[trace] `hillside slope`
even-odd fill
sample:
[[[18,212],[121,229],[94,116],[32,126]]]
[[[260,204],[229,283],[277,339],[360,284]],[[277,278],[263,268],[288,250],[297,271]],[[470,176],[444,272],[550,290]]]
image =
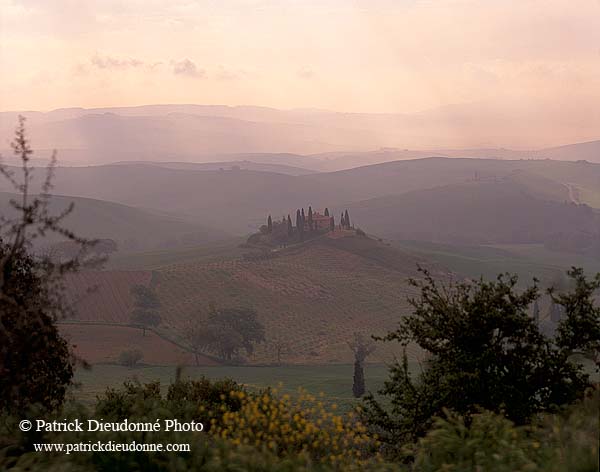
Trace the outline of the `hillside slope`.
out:
[[[587,206],[541,199],[534,195],[519,180],[503,179],[496,181],[476,181],[411,192],[402,195],[377,198],[349,205],[352,218],[371,231],[392,238],[468,244],[483,244],[540,243],[549,242],[554,235],[585,235],[600,240],[600,213]]]
[[[198,223],[193,223],[161,212],[142,209],[111,202],[87,198],[56,195],[51,198],[50,210],[57,215],[73,203],[73,211],[63,221],[63,226],[80,236],[90,238],[108,238],[116,241],[120,252],[125,252],[164,248],[171,248],[202,244],[227,238],[227,233]],[[8,217],[14,212],[8,202],[16,196],[13,194],[0,192],[0,213]],[[50,233],[43,243],[56,242],[59,238]]]
[[[396,195],[412,191],[476,180],[495,180],[502,179],[516,173],[524,173],[553,181],[553,185],[571,183],[581,189],[588,197],[589,201],[584,197],[583,202],[600,208],[600,164],[543,160],[509,160],[475,159],[433,157],[422,159],[406,160],[390,162],[329,173],[324,173],[301,177],[301,179],[317,182],[324,186],[344,190],[348,202],[388,195]],[[568,200],[567,192],[563,190],[562,200]]]
[[[473,159],[430,158],[386,163],[337,172],[296,176],[277,173],[247,170],[209,171],[167,168],[151,165],[130,164],[89,167],[63,167],[56,169],[55,188],[62,194],[105,200],[142,208],[148,208],[179,215],[187,221],[240,235],[256,231],[270,213],[276,220],[300,207],[312,206],[317,209],[340,207],[364,200],[474,181],[500,180],[507,178],[518,179],[527,192],[540,198],[558,201],[570,201],[576,194],[577,200],[600,209],[600,164],[553,161],[512,161]],[[0,190],[8,190],[7,182],[0,181]],[[364,227],[367,222],[355,221]]]
[[[266,328],[267,343],[259,347],[251,363],[269,363],[274,361],[273,340],[280,340],[290,348],[283,361],[295,363],[351,362],[351,353],[345,344],[355,331],[371,334],[382,334],[393,328],[401,315],[407,311],[406,295],[412,292],[407,283],[407,278],[416,274],[416,264],[423,261],[406,252],[389,247],[372,239],[349,237],[336,240],[323,238],[258,259],[251,260],[237,259],[204,263],[200,262],[181,263],[157,269],[152,272],[152,283],[163,306],[160,333],[184,344],[186,329],[192,324],[202,323],[208,313],[209,303],[221,307],[245,306],[255,308]],[[128,282],[123,273],[107,271],[88,276],[87,283],[100,283],[104,288],[86,303],[79,304],[77,319],[128,323],[132,300],[126,295],[132,283],[149,283],[150,272],[142,272]],[[116,295],[110,305],[103,309],[97,302],[103,294],[114,291],[123,295],[120,303]],[[390,360],[390,351],[382,346],[378,360]]]

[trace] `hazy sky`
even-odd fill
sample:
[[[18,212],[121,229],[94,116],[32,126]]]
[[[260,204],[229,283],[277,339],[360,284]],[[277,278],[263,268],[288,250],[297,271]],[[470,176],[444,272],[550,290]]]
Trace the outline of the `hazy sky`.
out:
[[[344,111],[411,112],[447,104],[490,101],[515,104],[562,103],[600,104],[600,0],[273,0],[0,0],[0,106],[2,110],[131,105],[154,103],[251,104],[282,108],[313,107]]]

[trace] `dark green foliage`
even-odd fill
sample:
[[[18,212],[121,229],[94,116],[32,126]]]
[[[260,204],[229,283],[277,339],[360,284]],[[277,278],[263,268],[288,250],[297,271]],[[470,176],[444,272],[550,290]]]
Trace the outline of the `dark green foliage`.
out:
[[[330,216],[329,209],[326,207],[324,211],[324,216]]]
[[[293,228],[291,218],[289,214],[288,213],[287,220],[287,231],[288,237],[292,237],[293,233]]]
[[[210,419],[219,419],[225,411],[238,411],[241,405],[240,397],[232,396],[230,392],[245,391],[243,387],[230,379],[211,381],[204,377],[197,379],[181,379],[181,372],[177,371],[175,381],[169,385],[166,395],[162,395],[160,382],[151,382],[146,384],[130,381],[125,382],[121,388],[108,388],[103,395],[99,396],[96,403],[95,416],[106,418],[123,419],[144,416],[150,413],[158,407],[170,411],[175,418],[186,418],[206,422],[206,429],[210,428]]]
[[[271,232],[272,234],[273,228],[272,218],[271,215],[268,215],[267,224],[267,231],[270,235]]]
[[[539,326],[540,318],[540,312],[538,300],[535,300],[533,305],[533,309],[532,316],[535,323],[535,324]]]
[[[444,416],[436,419],[433,427],[410,453],[416,455],[413,470],[421,472],[436,472],[441,470],[450,472],[477,471],[511,472],[518,471],[589,472],[598,471],[598,421],[599,396],[597,390],[594,395],[560,415],[546,416],[527,427],[518,427],[502,416],[484,410],[468,419],[449,412]]]
[[[2,268],[2,285],[0,303],[0,409],[15,412],[22,412],[31,404],[41,404],[45,409],[52,410],[61,404],[73,374],[73,362],[67,342],[60,336],[55,323],[56,318],[60,316],[62,308],[52,296],[36,263],[22,248],[9,255],[10,248],[2,243],[0,247],[0,256],[5,262]]]
[[[391,411],[386,411],[373,396],[367,397],[367,415],[372,425],[383,433],[384,439],[393,445],[412,441],[423,434],[431,425],[433,418],[447,408],[464,415],[473,414],[480,408],[503,413],[516,424],[525,424],[537,413],[556,410],[558,406],[575,402],[590,385],[589,378],[580,367],[568,361],[569,352],[542,335],[529,314],[529,308],[539,295],[536,285],[520,293],[515,290],[517,277],[501,276],[494,282],[480,281],[439,286],[425,269],[420,269],[425,280],[411,280],[411,284],[421,292],[418,298],[409,300],[414,309],[413,314],[403,317],[397,330],[389,333],[383,340],[399,342],[405,346],[413,342],[431,354],[423,372],[415,379],[409,374],[407,360],[391,367],[389,379],[380,393],[392,399]]]
[[[53,410],[62,404],[73,374],[73,360],[68,343],[60,336],[55,322],[69,312],[64,296],[64,274],[76,271],[82,263],[79,256],[88,252],[95,243],[78,237],[61,226],[63,219],[71,213],[73,206],[69,206],[58,215],[50,214],[50,208],[53,170],[56,163],[54,154],[48,168],[41,195],[33,196],[29,194],[33,172],[30,162],[32,151],[26,136],[24,118],[20,117],[12,147],[16,156],[21,162],[21,175],[17,176],[13,170],[0,165],[0,173],[12,184],[19,197],[9,202],[13,212],[0,218],[0,411],[22,414],[34,404],[45,410]],[[71,243],[80,251],[74,251],[73,257],[65,260],[57,260],[49,255],[39,254],[33,257],[33,241],[52,233]]]
[[[345,224],[346,228],[350,228],[351,226],[350,220],[348,212],[348,210],[345,210],[344,215],[344,226]]]
[[[600,273],[588,281],[582,269],[574,267],[566,273],[574,281],[574,287],[572,291],[564,293],[556,293],[554,289],[548,289],[554,305],[561,307],[562,316],[557,328],[556,337],[557,344],[572,352],[583,352],[595,358],[597,365],[599,360],[600,346],[600,307],[594,302],[594,294],[600,287]]]
[[[219,419],[225,411],[238,411],[241,406],[241,401],[239,397],[231,395],[231,392],[246,391],[244,387],[232,380],[227,379],[212,381],[204,377],[192,380],[188,379],[182,380],[180,379],[170,385],[166,397],[166,401],[172,404],[171,409],[176,410],[180,409],[182,414],[189,417],[190,413],[185,410],[185,405],[190,404],[196,407],[192,410],[193,418],[207,422],[211,419]],[[207,430],[210,428],[210,424],[206,424]],[[198,406],[202,407],[200,410]]]
[[[313,231],[313,213],[312,208],[313,207],[309,206],[308,213],[308,220],[309,231]]]
[[[131,318],[132,323],[142,328],[144,337],[146,329],[158,326],[161,322],[161,317],[158,311],[160,309],[161,305],[153,289],[142,285],[137,285],[131,288],[131,292],[134,297],[134,307]]]

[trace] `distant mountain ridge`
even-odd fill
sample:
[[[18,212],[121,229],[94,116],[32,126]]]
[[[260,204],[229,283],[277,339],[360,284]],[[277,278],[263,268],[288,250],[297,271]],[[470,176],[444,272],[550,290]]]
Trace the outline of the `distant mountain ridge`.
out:
[[[494,115],[494,107],[469,104],[407,114],[395,113],[345,113],[308,109],[282,110],[267,107],[245,106],[234,107],[214,105],[153,105],[86,109],[80,108],[61,109],[48,112],[20,112],[26,116],[37,149],[71,149],[78,162],[90,164],[107,163],[126,160],[138,160],[211,162],[216,154],[257,153],[290,153],[313,157],[326,163],[321,170],[333,170],[375,163],[375,158],[389,160],[435,156],[513,158],[528,157],[543,158],[545,153],[569,160],[585,159],[600,162],[596,140],[600,126],[600,114],[593,107],[586,123],[561,122],[562,116],[560,108],[546,109],[532,107],[513,116],[504,112]],[[0,117],[0,149],[8,149],[19,112],[1,112]],[[561,138],[549,131],[556,124],[566,129]],[[389,149],[394,156],[376,156],[372,149]],[[501,149],[502,145],[534,150],[521,152]],[[564,141],[582,142],[583,148],[579,145],[554,147]],[[344,153],[345,159],[333,159],[331,153]],[[305,167],[301,164],[281,162],[281,164]]]
[[[255,232],[270,213],[274,219],[280,219],[298,208],[312,205],[313,209],[344,208],[362,201],[473,181],[498,180],[509,177],[539,199],[568,203],[577,192],[577,201],[600,209],[600,164],[543,160],[510,161],[506,160],[430,158],[427,159],[398,161],[335,172],[303,175],[287,175],[282,173],[251,170],[216,170],[176,169],[144,164],[129,164],[81,167],[60,167],[56,169],[55,187],[61,194],[107,201],[144,209],[150,209],[178,216],[185,221],[239,235]],[[0,191],[11,191],[6,182],[0,180]]]

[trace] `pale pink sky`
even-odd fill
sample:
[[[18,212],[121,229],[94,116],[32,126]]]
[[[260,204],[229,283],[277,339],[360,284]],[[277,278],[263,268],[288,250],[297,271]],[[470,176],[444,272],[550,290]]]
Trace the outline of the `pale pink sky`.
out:
[[[314,107],[343,111],[410,112],[456,103],[493,102],[522,107],[566,103],[572,108],[600,105],[600,0],[589,0],[231,0],[0,0],[0,109],[9,110],[131,105],[154,103],[249,104],[281,108]]]

